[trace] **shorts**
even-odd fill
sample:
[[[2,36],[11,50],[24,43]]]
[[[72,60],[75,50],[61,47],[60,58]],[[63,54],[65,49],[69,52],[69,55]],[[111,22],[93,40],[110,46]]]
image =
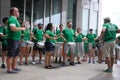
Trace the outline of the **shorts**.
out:
[[[70,45],[69,43],[65,43],[64,46],[64,52],[67,54],[69,54],[70,51],[70,54],[75,54],[76,52],[76,48],[75,50],[76,46],[74,45]]]
[[[33,47],[33,51],[34,50],[38,51],[36,50],[40,51],[43,51],[43,48],[39,48],[37,45],[37,43],[35,43]]]
[[[8,51],[7,56],[10,57],[14,57],[19,56],[20,50],[20,42],[21,41],[17,40],[8,39]]]
[[[34,43],[30,41],[22,41],[21,46],[22,47],[30,47],[34,45]]]
[[[115,41],[111,42],[104,42],[103,46],[102,50],[103,48],[103,54],[104,52],[103,56],[106,57],[110,57],[114,58],[115,56]]]
[[[95,47],[94,43],[88,43],[88,46],[89,50],[94,49],[95,49]]]
[[[53,43],[49,42],[45,42],[45,47],[46,51],[49,51],[54,52],[55,50],[55,45]]]
[[[62,53],[62,44],[56,44],[55,47],[55,56],[57,57],[61,57]]]
[[[8,51],[8,44],[2,44],[2,50],[4,51]]]
[[[85,56],[84,55],[84,43],[82,42],[76,42],[76,51],[77,57]]]

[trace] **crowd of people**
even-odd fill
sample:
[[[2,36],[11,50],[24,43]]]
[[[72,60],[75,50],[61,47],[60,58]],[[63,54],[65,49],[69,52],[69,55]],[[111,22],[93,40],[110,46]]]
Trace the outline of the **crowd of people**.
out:
[[[65,27],[61,24],[60,23],[59,28],[55,33],[54,30],[54,26],[52,23],[48,23],[44,31],[43,27],[44,25],[40,23],[31,31],[30,28],[23,24],[20,27],[20,24],[17,19],[19,16],[19,12],[18,8],[14,7],[13,6],[10,10],[10,16],[8,19],[7,17],[3,18],[3,23],[4,23],[3,27],[0,27],[0,40],[2,43],[2,63],[1,68],[6,68],[7,65],[7,73],[13,74],[18,72],[22,70],[17,67],[17,60],[19,63],[19,65],[26,65],[40,63],[45,63],[44,67],[46,68],[44,69],[51,69],[55,67],[56,66],[53,66],[51,62],[52,58],[53,58],[55,63],[59,62],[60,64],[61,62],[62,66],[68,66],[67,62],[69,61],[69,65],[75,65],[75,58],[77,58],[77,63],[80,64],[84,62],[93,63],[94,65],[96,61],[95,58],[96,54],[98,58],[98,63],[102,63],[105,59],[105,63],[108,65],[108,69],[107,69],[103,72],[109,72],[111,73],[113,69],[113,66],[115,54],[115,45],[116,35],[117,31],[119,33],[120,31],[116,25],[111,23],[109,18],[105,18],[104,20],[104,24],[102,29],[101,34],[99,37],[94,33],[93,34],[93,29],[90,29],[88,34],[86,35],[83,34],[81,29],[80,27],[75,30],[72,29],[72,22],[70,21],[67,22],[67,27],[63,28]],[[37,63],[36,58],[35,60],[37,52],[39,56],[39,59]],[[32,55],[32,61],[29,61],[29,57],[31,57]],[[43,57],[43,52],[45,56],[45,58],[43,58]],[[25,57],[25,59],[23,62],[23,58]],[[44,60],[42,59],[45,59],[45,62],[43,62]],[[18,60],[19,57],[19,62]]]

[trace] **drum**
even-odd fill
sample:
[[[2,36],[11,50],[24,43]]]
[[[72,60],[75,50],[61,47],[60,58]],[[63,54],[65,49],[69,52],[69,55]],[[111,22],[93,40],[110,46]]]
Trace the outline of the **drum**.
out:
[[[75,42],[68,42],[68,45],[71,46],[75,46],[76,45]]]
[[[26,41],[26,42],[29,46],[33,46],[34,44],[34,43],[30,41]]]
[[[38,42],[37,45],[39,48],[44,48],[45,44],[44,46],[45,42]]]

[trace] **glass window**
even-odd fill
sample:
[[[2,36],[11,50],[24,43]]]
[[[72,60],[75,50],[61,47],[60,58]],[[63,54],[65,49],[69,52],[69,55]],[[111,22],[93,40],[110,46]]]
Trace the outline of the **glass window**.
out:
[[[35,24],[37,25],[39,23],[43,23],[44,9],[44,0],[34,0],[34,6],[33,11],[34,9],[33,13],[34,11],[33,15],[33,19]]]
[[[85,9],[84,7],[83,12],[82,25],[82,32],[85,36],[86,35],[88,31],[89,19],[89,9]]]
[[[46,4],[45,17],[44,24],[47,25],[50,21],[50,14],[51,4],[51,0],[46,0]]]
[[[95,11],[91,14],[95,16],[92,16],[92,24],[93,32],[97,34],[98,21],[98,13],[99,12]]]
[[[61,11],[61,0],[52,0],[52,10],[51,21],[55,26],[56,28],[60,23]]]
[[[26,0],[26,10],[25,19],[30,22],[31,22],[30,19],[31,21],[31,17],[32,5],[32,0]]]

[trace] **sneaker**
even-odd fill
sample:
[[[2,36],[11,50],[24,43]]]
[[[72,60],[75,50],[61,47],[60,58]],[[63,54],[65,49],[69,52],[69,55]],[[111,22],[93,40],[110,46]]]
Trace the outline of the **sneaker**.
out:
[[[89,63],[91,63],[90,59],[88,62]]]
[[[69,66],[64,62],[63,61],[62,66]]]
[[[21,71],[21,69],[17,68],[15,68],[14,71]]]
[[[81,64],[80,60],[79,62],[78,60],[78,64]]]
[[[33,60],[32,64],[36,64],[35,60],[34,62]]]
[[[93,61],[93,64],[95,64],[95,61]]]
[[[107,69],[102,72],[111,73],[112,73],[112,70],[111,69]]]
[[[19,72],[18,71],[12,70],[11,71],[7,71],[7,73],[11,74],[15,74]]]
[[[7,68],[6,67],[5,64],[2,64],[1,67],[3,69]]]
[[[39,61],[40,64],[44,64],[44,62],[43,61]]]
[[[69,64],[73,66],[75,65],[74,62],[70,62]]]

